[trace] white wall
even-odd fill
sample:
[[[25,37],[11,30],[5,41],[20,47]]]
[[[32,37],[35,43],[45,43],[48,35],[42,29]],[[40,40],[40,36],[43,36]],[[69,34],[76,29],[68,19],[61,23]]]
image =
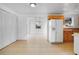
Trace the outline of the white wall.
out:
[[[16,22],[16,16],[8,12],[4,11],[1,11],[0,9],[0,48],[2,48],[16,41],[16,37],[17,39],[16,35],[17,31],[16,33],[16,25],[17,27]]]
[[[1,16],[2,13],[0,11],[0,48],[2,45],[2,25],[1,27],[2,23],[2,14]]]
[[[28,30],[27,32],[28,28],[28,23],[27,25],[28,21],[26,16],[18,16],[18,39],[16,40],[21,40],[19,39],[23,40],[21,39],[26,40],[27,38]]]
[[[79,20],[78,15],[75,15],[73,19],[74,21],[74,28],[79,28]]]
[[[31,34],[34,34],[38,32],[36,29],[35,28],[35,24],[37,20],[40,20],[42,25],[42,27],[40,31],[39,32],[41,33],[40,36],[42,33],[43,37],[46,37],[47,39],[47,15],[22,15],[18,17],[18,40],[26,40],[30,39],[30,36],[34,36]]]

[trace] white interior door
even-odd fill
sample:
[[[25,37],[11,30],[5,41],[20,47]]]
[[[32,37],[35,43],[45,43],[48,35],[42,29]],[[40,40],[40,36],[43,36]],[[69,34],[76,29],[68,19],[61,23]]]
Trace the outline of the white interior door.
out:
[[[54,20],[49,20],[49,42],[55,42],[56,40],[56,21]]]

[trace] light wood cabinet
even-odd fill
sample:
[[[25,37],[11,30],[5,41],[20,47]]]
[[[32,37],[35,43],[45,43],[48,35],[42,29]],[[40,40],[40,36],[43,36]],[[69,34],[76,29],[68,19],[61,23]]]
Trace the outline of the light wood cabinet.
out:
[[[64,20],[64,16],[62,15],[49,15],[48,18],[48,20],[52,20],[50,19],[55,20]]]

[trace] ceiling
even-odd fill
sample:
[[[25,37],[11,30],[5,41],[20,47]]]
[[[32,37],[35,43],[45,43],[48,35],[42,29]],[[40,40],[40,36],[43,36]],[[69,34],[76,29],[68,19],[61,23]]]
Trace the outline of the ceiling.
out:
[[[44,14],[57,13],[65,13],[63,14],[70,13],[77,13],[78,15],[79,11],[79,4],[77,3],[37,3],[37,6],[35,7],[34,8],[29,5],[29,3],[0,3],[0,5],[4,5],[1,7],[5,7],[13,11],[18,14],[22,15],[33,14]]]

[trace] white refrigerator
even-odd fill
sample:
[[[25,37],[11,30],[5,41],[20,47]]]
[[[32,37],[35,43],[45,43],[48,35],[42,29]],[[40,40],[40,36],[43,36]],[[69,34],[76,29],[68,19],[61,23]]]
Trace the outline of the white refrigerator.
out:
[[[59,20],[55,19],[57,20],[52,19],[54,20],[50,19],[52,20],[48,20],[48,41],[51,43],[62,43],[63,41],[63,20],[57,19]]]

